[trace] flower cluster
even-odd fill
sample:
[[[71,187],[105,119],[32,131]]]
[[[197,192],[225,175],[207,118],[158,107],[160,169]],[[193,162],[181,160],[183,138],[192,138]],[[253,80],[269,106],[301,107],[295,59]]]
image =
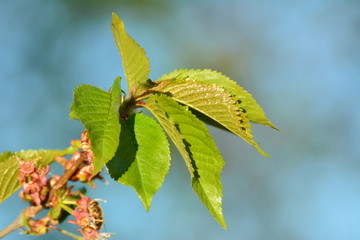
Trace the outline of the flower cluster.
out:
[[[60,157],[56,157],[57,162],[62,165],[65,169],[62,176],[57,175],[53,176],[49,179],[46,178],[50,168],[49,164],[45,167],[37,167],[37,163],[40,159],[29,161],[18,158],[20,172],[18,179],[21,184],[23,189],[20,193],[20,197],[25,201],[29,202],[33,207],[44,209],[49,209],[48,213],[41,219],[33,219],[34,215],[30,214],[24,215],[27,229],[24,233],[35,235],[45,234],[50,228],[59,229],[55,226],[65,218],[62,217],[69,213],[74,216],[75,220],[70,220],[69,222],[80,226],[82,230],[78,230],[83,236],[85,240],[103,239],[109,235],[105,233],[99,233],[103,223],[102,211],[98,202],[83,195],[83,191],[72,191],[73,187],[68,185],[68,181],[81,181],[95,188],[93,180],[97,178],[101,179],[100,173],[94,174],[94,165],[93,161],[94,157],[86,129],[81,136],[81,141],[77,140],[72,141],[71,144],[76,146],[81,149],[74,153],[70,160]]]
[[[45,167],[40,168],[36,167],[37,161],[26,161],[22,159],[19,159],[19,175],[18,179],[21,184],[23,189],[19,194],[21,198],[25,201],[30,202],[31,205],[38,206],[42,205],[47,199],[49,191],[49,182],[53,181],[51,178],[48,182],[46,176],[50,169],[49,165]],[[25,231],[26,233],[39,235],[47,233],[48,229],[56,225],[59,222],[48,215],[44,217],[36,220],[32,219],[28,220],[27,223],[28,231]]]
[[[58,222],[53,219],[49,216],[48,215],[44,217],[36,220],[32,219],[28,221],[29,231],[26,232],[33,235],[41,235],[47,233],[49,228],[50,228],[58,224]]]
[[[99,239],[103,235],[98,232],[102,228],[103,221],[101,209],[97,202],[81,194],[81,198],[77,202],[77,206],[73,212],[73,215],[76,220],[70,220],[67,222],[75,224],[81,227],[81,230],[77,230],[84,236],[85,240]]]
[[[19,159],[20,170],[19,175],[19,181],[21,184],[23,189],[20,193],[20,197],[25,201],[29,202],[34,205],[41,205],[44,200],[46,200],[49,189],[47,183],[46,175],[49,171],[50,167],[48,166],[41,168],[36,168],[36,161],[26,161],[22,159]]]
[[[76,161],[80,158],[84,159],[83,160],[82,163],[79,168],[74,174],[71,178],[70,180],[75,181],[80,181],[85,183],[89,185],[94,188],[95,188],[93,181],[95,178],[101,179],[101,178],[100,174],[94,174],[94,165],[93,161],[94,157],[93,153],[91,149],[91,145],[90,141],[88,137],[88,133],[86,130],[82,132],[81,139],[81,146],[82,150],[81,152],[79,151],[74,154],[70,160],[65,163],[64,168],[65,166],[65,171],[71,167],[75,161]]]

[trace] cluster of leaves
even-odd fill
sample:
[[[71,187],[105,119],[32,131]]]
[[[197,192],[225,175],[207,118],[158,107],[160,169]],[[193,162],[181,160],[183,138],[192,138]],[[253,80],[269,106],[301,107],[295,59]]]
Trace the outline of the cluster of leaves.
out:
[[[251,95],[232,80],[218,72],[207,69],[203,70],[180,69],[164,75],[156,81],[149,80],[150,65],[143,49],[126,33],[123,22],[113,13],[112,20],[112,32],[122,60],[129,93],[125,94],[121,89],[120,77],[116,78],[109,92],[94,86],[82,85],[75,88],[73,102],[70,108],[70,118],[80,120],[88,132],[94,159],[94,175],[105,166],[113,179],[120,183],[133,187],[141,200],[146,210],[150,209],[153,195],[159,190],[169,170],[170,160],[169,137],[182,156],[190,173],[192,188],[209,211],[222,227],[227,228],[222,211],[222,187],[220,177],[224,162],[220,153],[206,126],[208,124],[221,128],[235,134],[247,142],[263,155],[269,157],[253,139],[250,122],[261,124],[277,129],[267,118],[264,112]],[[37,163],[43,166],[49,165],[56,156],[73,154],[78,148],[72,147],[65,150],[45,150],[14,153],[6,152],[0,155],[0,204],[20,187],[18,180],[19,166],[15,158],[19,156],[30,161],[35,155],[43,159]],[[154,117],[145,115],[136,109],[146,108]]]
[[[83,85],[76,88],[74,92],[74,101],[71,107],[70,118],[81,120],[88,132],[92,143],[95,160],[95,172],[106,166],[112,178],[135,189],[146,210],[150,209],[152,198],[162,184],[169,170],[170,162],[169,144],[164,130],[175,145],[184,159],[190,173],[192,186],[196,194],[221,226],[226,227],[222,212],[222,188],[220,176],[224,162],[217,148],[213,139],[209,134],[204,122],[230,131],[243,139],[258,150],[262,155],[267,156],[254,140],[252,135],[250,121],[276,128],[267,118],[263,111],[251,95],[233,81],[220,73],[210,70],[193,70],[181,69],[165,75],[156,81],[151,81],[149,77],[150,65],[143,49],[126,33],[123,22],[113,13],[112,30],[117,47],[121,56],[129,92],[126,96],[120,88],[120,78],[116,78],[110,90],[106,91],[93,86]],[[142,107],[146,108],[156,119],[134,110]]]

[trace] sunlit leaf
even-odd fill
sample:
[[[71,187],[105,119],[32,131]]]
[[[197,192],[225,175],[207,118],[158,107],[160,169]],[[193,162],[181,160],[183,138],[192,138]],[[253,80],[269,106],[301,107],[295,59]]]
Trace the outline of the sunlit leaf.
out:
[[[160,80],[165,80],[175,78],[182,79],[184,78],[195,79],[204,83],[215,84],[221,87],[228,92],[237,103],[238,108],[242,111],[246,110],[246,115],[250,121],[256,123],[266,125],[275,129],[277,129],[268,119],[260,106],[252,96],[252,95],[245,90],[234,81],[220,73],[209,69],[199,70],[195,70],[181,69],[172,72],[161,77]]]
[[[18,180],[19,170],[19,166],[16,157],[14,157],[14,153],[6,152],[4,152],[0,157],[0,203],[1,203],[6,199],[9,197],[20,188],[20,184]]]
[[[170,162],[170,155],[169,144],[162,129],[154,119],[148,116],[139,113],[133,115],[127,120],[121,120],[121,125],[120,144],[114,158],[107,164],[107,166],[112,177],[119,182],[125,184],[134,188],[143,203],[146,210],[149,211],[153,196],[161,186],[169,170]]]
[[[60,156],[70,155],[75,153],[78,149],[78,148],[74,146],[70,146],[69,148],[62,150],[47,150],[43,149],[35,150],[24,150],[16,153],[18,157],[19,157],[28,161],[36,161],[38,167],[44,167],[50,164],[55,161],[55,157]]]
[[[268,156],[258,145],[253,139],[253,135],[251,133],[251,126],[244,112],[240,111],[239,110],[236,103],[226,90],[215,84],[205,83],[196,79],[188,77],[184,79],[178,77],[157,91],[167,94],[170,94],[173,99],[198,111],[212,119],[240,137],[253,146],[262,154],[267,157]]]
[[[116,78],[110,93],[93,86],[87,85],[82,85],[75,88],[74,93],[74,100],[71,108],[70,118],[74,118],[80,120],[88,131],[93,153],[94,153],[94,171],[98,172],[114,155],[119,143],[120,125],[118,115],[118,111],[120,95],[120,78]]]
[[[127,33],[125,29],[124,24],[114,12],[112,15],[112,31],[116,45],[117,45],[122,61],[127,82],[129,91],[134,91],[134,89],[147,80],[150,70],[150,64],[148,59],[143,48],[132,39]]]
[[[193,115],[186,107],[179,104],[170,97],[163,95],[154,95],[148,99],[145,106],[158,120],[170,137],[183,157],[188,168],[192,179],[192,186],[195,192],[199,197],[203,204],[207,207],[209,211],[222,227],[226,228],[226,224],[222,212],[222,187],[220,179],[220,175],[224,162],[213,140],[204,124]]]

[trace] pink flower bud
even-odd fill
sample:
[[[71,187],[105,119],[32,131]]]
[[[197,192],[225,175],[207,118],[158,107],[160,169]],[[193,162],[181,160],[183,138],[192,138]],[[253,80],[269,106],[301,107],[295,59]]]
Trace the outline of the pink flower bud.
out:
[[[24,174],[28,174],[29,175],[31,173],[35,171],[35,162],[29,161],[20,160],[20,172]]]
[[[32,203],[36,205],[40,205],[46,199],[48,191],[46,176],[49,171],[49,166],[42,168],[36,168],[36,162],[32,161],[28,161],[20,160],[19,162],[20,166],[19,167],[20,171],[19,176],[19,180],[23,188],[23,192],[20,192],[20,197],[24,200]]]

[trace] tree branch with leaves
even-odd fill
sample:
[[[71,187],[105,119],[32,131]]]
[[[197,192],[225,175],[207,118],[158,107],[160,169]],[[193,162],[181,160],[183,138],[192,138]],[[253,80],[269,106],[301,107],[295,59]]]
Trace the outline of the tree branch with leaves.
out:
[[[150,64],[144,50],[127,33],[123,23],[116,14],[112,14],[112,32],[121,57],[129,93],[125,94],[121,89],[120,77],[115,79],[109,91],[85,84],[75,88],[73,101],[69,118],[79,120],[85,128],[80,141],[72,141],[72,146],[64,150],[32,150],[16,152],[5,152],[0,155],[0,204],[22,187],[19,196],[30,204],[11,225],[0,232],[0,238],[19,228],[23,228],[26,234],[39,235],[47,233],[49,229],[56,229],[74,239],[99,239],[110,238],[109,234],[99,232],[103,223],[102,211],[99,203],[87,197],[84,189],[75,190],[69,181],[79,181],[94,187],[94,180],[99,177],[103,168],[107,168],[110,175],[117,182],[133,187],[148,212],[150,208],[153,195],[158,191],[164,181],[170,166],[170,156],[169,139],[173,142],[182,156],[189,171],[192,188],[217,222],[226,230],[226,225],[222,211],[222,186],[220,176],[225,163],[212,137],[208,132],[207,124],[226,130],[238,136],[255,148],[263,156],[268,157],[255,140],[251,132],[251,122],[268,126],[277,129],[267,118],[264,112],[252,96],[234,81],[218,72],[209,69],[199,70],[180,69],[164,75],[156,81],[149,80]],[[70,216],[74,219],[67,222],[78,225],[82,237],[61,229],[56,226]],[[49,165],[56,161],[65,167],[63,175],[48,178]],[[38,213],[47,210],[46,216],[40,219],[35,219]],[[144,115],[139,109],[146,108],[152,116]],[[70,161],[63,157],[71,155]]]

